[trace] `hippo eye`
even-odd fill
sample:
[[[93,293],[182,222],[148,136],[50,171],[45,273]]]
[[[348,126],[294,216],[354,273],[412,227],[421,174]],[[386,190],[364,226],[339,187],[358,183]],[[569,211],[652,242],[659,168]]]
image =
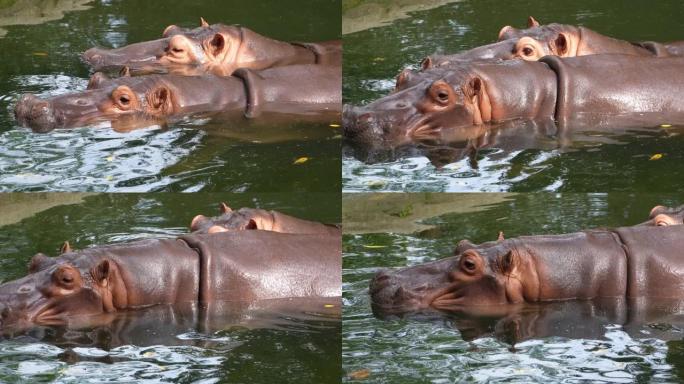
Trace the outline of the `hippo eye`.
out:
[[[128,105],[130,101],[130,98],[126,95],[121,95],[119,98],[119,102],[123,105]]]
[[[531,56],[533,53],[533,49],[529,47],[524,47],[522,51],[523,55],[527,56]]]
[[[177,53],[182,53],[183,51],[183,49],[175,47],[173,49],[172,47],[172,52]]]
[[[476,266],[476,264],[471,260],[466,259],[463,263],[463,267],[467,270],[472,272],[473,271],[475,270]]]
[[[449,93],[443,90],[442,90],[437,93],[437,98],[438,96],[439,100],[444,102],[448,101],[449,97]]]

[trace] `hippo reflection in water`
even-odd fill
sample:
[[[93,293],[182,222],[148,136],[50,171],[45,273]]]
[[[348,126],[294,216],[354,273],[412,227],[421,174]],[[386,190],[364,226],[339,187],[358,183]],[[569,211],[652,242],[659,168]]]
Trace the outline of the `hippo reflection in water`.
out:
[[[232,111],[240,112],[249,118],[257,117],[263,112],[274,112],[292,115],[320,115],[326,119],[331,118],[325,114],[339,113],[341,106],[341,69],[331,66],[305,65],[294,65],[256,72],[248,69],[239,69],[233,76],[219,77],[211,75],[199,76],[155,75],[109,79],[101,74],[95,74],[92,78],[87,91],[42,99],[30,94],[23,95],[15,106],[15,116],[19,123],[38,131],[48,131],[53,129],[81,126],[105,120],[113,120],[125,117],[137,118],[143,121],[151,119],[164,119],[197,113]]]
[[[84,61],[96,70],[101,70],[110,67],[129,67],[132,71],[144,73],[149,72],[174,73],[183,75],[209,73],[224,76],[230,75],[239,68],[259,70],[295,64],[314,64],[340,66],[342,50],[340,41],[332,41],[317,43],[290,43],[274,40],[258,34],[245,27],[219,24],[210,25],[202,19],[201,27],[191,29],[180,28],[174,25],[167,27],[163,33],[163,38],[151,41],[137,43],[115,49],[91,48],[82,55]]]
[[[380,271],[370,283],[371,299],[376,312],[401,313],[431,309],[448,311],[560,300],[611,297],[638,298],[681,298],[684,294],[684,225],[657,226],[652,222],[648,225],[610,229],[600,229],[561,235],[526,236],[475,245],[465,241],[459,243],[454,256],[439,260],[394,271]]]
[[[339,236],[276,233],[272,231],[242,231],[211,234],[186,235],[175,239],[145,240],[123,244],[90,248],[79,251],[70,251],[52,259],[40,253],[31,259],[28,276],[0,285],[0,328],[9,332],[29,328],[34,325],[60,325],[73,323],[86,323],[94,316],[146,307],[151,305],[196,302],[203,304],[219,301],[251,302],[261,300],[297,297],[304,298],[341,297],[341,245]]]

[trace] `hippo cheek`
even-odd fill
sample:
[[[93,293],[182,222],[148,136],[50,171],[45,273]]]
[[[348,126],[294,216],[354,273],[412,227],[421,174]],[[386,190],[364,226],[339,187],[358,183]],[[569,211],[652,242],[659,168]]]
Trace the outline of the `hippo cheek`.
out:
[[[48,325],[59,325],[68,323],[70,318],[78,316],[90,316],[104,313],[104,304],[102,298],[92,290],[84,289],[73,294],[66,296],[50,299],[37,311],[33,317],[33,322],[37,324]]]

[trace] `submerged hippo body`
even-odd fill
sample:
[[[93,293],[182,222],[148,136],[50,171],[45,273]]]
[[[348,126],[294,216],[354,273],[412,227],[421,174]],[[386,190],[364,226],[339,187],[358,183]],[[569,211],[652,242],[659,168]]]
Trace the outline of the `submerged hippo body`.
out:
[[[240,69],[233,76],[219,77],[212,75],[199,76],[153,75],[107,79],[97,73],[92,79],[88,90],[78,93],[59,96],[44,100],[29,94],[22,96],[15,107],[15,115],[19,123],[39,131],[45,131],[57,128],[80,126],[103,120],[112,120],[125,115],[147,118],[164,118],[195,113],[229,111],[243,111],[246,117],[252,118],[265,111],[292,114],[312,114],[318,112],[335,112],[341,110],[341,71],[336,67],[311,65],[296,65],[259,71]]]
[[[341,295],[341,251],[340,238],[335,236],[287,234],[265,231],[245,231],[247,232],[183,236],[177,239],[145,240],[124,244],[91,248],[80,251],[65,253],[52,259],[38,253],[32,260],[26,277],[0,285],[0,327],[25,327],[34,324],[66,324],[72,316],[89,316],[154,305],[193,302],[205,303],[216,300],[229,301],[247,301],[293,297],[335,297]]]
[[[378,311],[405,312],[432,308],[449,311],[478,306],[492,306],[530,302],[608,297],[620,297],[681,298],[684,293],[684,257],[681,252],[684,242],[684,226],[655,227],[636,226],[606,230],[596,230],[560,235],[526,236],[478,245],[460,244],[456,256],[391,272],[379,272],[371,282],[370,289],[373,304]]]
[[[594,55],[573,58],[545,57],[538,62],[517,60],[494,62],[462,62],[454,66],[435,68],[416,73],[410,84],[399,87],[398,91],[362,107],[345,107],[343,115],[344,135],[354,141],[371,142],[398,135],[420,138],[434,137],[444,128],[469,127],[515,119],[554,119],[562,127],[570,122],[611,125],[611,118],[638,118],[641,125],[684,122],[684,100],[678,96],[684,89],[684,58],[650,58],[621,55]]]
[[[193,218],[191,223],[190,228],[193,233],[211,233],[248,230],[263,230],[287,233],[314,234],[327,234],[337,236],[341,236],[341,228],[338,226],[325,224],[301,219],[275,211],[269,211],[261,209],[243,208],[235,211],[228,207],[225,203],[221,203],[220,207],[221,215],[217,217],[213,217],[209,218],[202,215],[198,215]]]
[[[195,29],[186,29],[170,26],[164,32],[164,37],[153,41],[137,43],[111,50],[96,48],[90,49],[83,54],[83,60],[97,71],[111,67],[128,67],[135,71],[168,72],[186,74],[188,70],[195,70],[194,73],[211,73],[222,76],[230,75],[239,68],[259,70],[281,66],[297,64],[320,64],[341,66],[341,41],[332,41],[317,43],[288,43],[268,38],[243,27],[219,24],[209,25],[205,24]]]

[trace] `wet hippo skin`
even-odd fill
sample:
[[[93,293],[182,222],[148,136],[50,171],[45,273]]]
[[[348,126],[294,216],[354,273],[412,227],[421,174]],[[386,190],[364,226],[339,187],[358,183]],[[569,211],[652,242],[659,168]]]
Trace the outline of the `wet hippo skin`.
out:
[[[684,293],[684,260],[681,250],[684,245],[684,227],[679,225],[665,227],[647,226],[626,227],[609,230],[595,230],[559,235],[526,236],[475,245],[465,242],[460,243],[454,256],[423,264],[394,271],[380,271],[370,283],[370,294],[375,311],[391,313],[402,313],[429,309],[456,311],[467,308],[483,308],[532,302],[609,297],[644,298],[680,298]]]
[[[216,217],[207,217],[203,215],[198,215],[193,218],[190,225],[190,230],[195,234],[248,230],[265,230],[286,233],[315,234],[327,234],[341,236],[341,230],[340,226],[326,224],[305,220],[284,214],[277,211],[269,211],[261,209],[247,208],[241,208],[238,210],[232,210],[226,203],[220,203],[219,208],[221,215]]]
[[[157,304],[170,304],[186,302],[235,301],[248,301],[294,297],[336,297],[341,295],[341,245],[340,236],[289,234],[266,231],[243,231],[201,235],[186,235],[175,239],[145,240],[117,245],[103,246],[68,252],[52,259],[40,253],[31,259],[28,276],[0,285],[0,316],[2,328],[26,328],[34,324],[47,325],[68,323],[73,317],[90,316],[139,308]]]
[[[319,112],[333,112],[341,110],[341,69],[330,66],[306,65],[293,65],[256,72],[246,69],[237,70],[232,77],[219,77],[212,75],[197,76],[155,75],[109,79],[101,74],[95,74],[91,79],[88,91],[42,99],[30,94],[22,95],[15,107],[15,117],[20,124],[41,132],[54,129],[81,126],[104,120],[113,120],[125,116],[143,119],[176,117],[195,113],[230,111],[239,111],[249,118],[256,118],[263,112],[279,112],[295,116],[299,114],[309,115]]]

